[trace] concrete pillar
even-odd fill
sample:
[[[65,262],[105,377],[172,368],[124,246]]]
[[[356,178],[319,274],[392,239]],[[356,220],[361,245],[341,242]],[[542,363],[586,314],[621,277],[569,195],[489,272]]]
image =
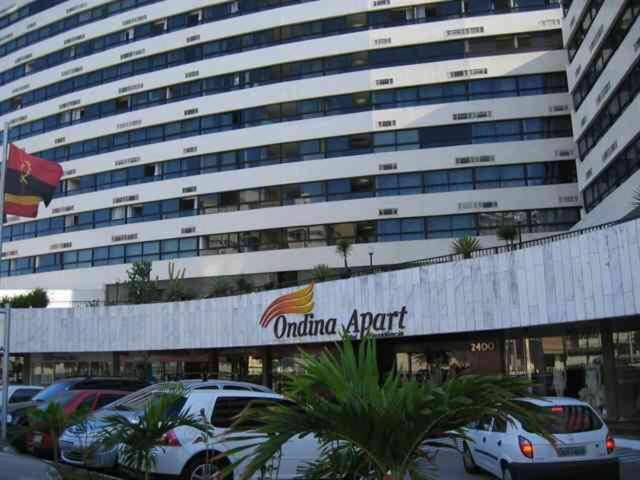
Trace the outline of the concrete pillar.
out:
[[[376,340],[377,358],[378,367],[381,381],[394,369],[395,363],[395,345],[391,342],[387,340]],[[357,353],[359,345],[354,344],[354,348]]]
[[[219,378],[219,357],[217,351],[210,351],[208,355],[208,370],[207,374],[209,379],[215,379]]]
[[[120,354],[116,352],[115,351],[112,355],[112,372],[113,376],[119,376],[121,375]]]
[[[618,389],[617,374],[615,366],[615,352],[613,338],[613,334],[610,326],[602,326],[601,333],[603,360],[603,381],[606,393],[606,399],[607,419],[614,420],[619,417],[619,411],[617,389]]]
[[[27,385],[31,385],[31,355],[29,354],[24,354],[23,359],[23,383]]]
[[[269,388],[273,388],[273,369],[272,352],[271,347],[264,347],[262,350],[262,384]]]

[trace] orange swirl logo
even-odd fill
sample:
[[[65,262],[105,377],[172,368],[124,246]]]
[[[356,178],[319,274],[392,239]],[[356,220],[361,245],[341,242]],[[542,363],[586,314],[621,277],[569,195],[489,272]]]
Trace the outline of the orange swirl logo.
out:
[[[314,307],[314,285],[312,282],[309,286],[294,292],[281,296],[271,303],[264,312],[259,323],[265,329],[273,319],[281,315],[290,314],[308,314],[312,312]]]

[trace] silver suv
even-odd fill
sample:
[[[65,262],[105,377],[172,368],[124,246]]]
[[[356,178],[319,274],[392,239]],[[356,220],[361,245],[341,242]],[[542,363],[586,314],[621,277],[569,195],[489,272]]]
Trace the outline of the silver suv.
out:
[[[59,440],[59,449],[62,461],[70,464],[94,468],[107,469],[115,467],[117,463],[117,449],[105,450],[97,444],[106,426],[106,418],[113,415],[121,415],[131,420],[141,415],[146,405],[161,392],[165,392],[179,385],[187,391],[202,390],[223,390],[253,392],[272,393],[272,390],[264,386],[243,382],[219,380],[186,380],[178,382],[159,383],[130,394],[112,403],[93,413],[90,419],[81,426],[73,426],[64,431]]]

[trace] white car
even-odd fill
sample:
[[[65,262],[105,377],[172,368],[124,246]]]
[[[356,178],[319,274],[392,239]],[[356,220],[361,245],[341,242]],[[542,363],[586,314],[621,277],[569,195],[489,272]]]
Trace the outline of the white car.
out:
[[[116,449],[106,450],[97,443],[100,439],[106,426],[105,418],[114,415],[120,415],[134,422],[143,413],[145,406],[159,394],[172,388],[181,387],[187,392],[194,390],[208,390],[241,391],[271,393],[270,389],[264,386],[244,382],[221,380],[187,380],[178,382],[171,382],[155,384],[123,397],[93,413],[83,427],[71,426],[64,431],[59,440],[59,449],[62,461],[69,464],[86,467],[107,469],[114,468],[117,463],[117,454]]]
[[[40,386],[24,385],[9,385],[8,392],[9,404],[25,402],[29,401],[45,387]],[[4,403],[1,392],[0,395],[0,406]],[[0,385],[0,393],[3,386]]]
[[[215,478],[219,469],[207,460],[241,445],[237,442],[231,442],[225,436],[232,422],[251,402],[257,400],[261,401],[286,402],[286,398],[275,394],[245,391],[195,390],[188,394],[182,410],[198,416],[212,425],[213,433],[204,440],[202,433],[190,427],[180,427],[164,435],[164,447],[157,450],[156,462],[153,472],[162,476],[179,477],[186,480],[198,480]],[[299,467],[316,459],[319,453],[319,443],[311,436],[291,439],[283,448],[280,455],[272,461],[269,467],[273,473],[273,478],[286,479],[299,478],[297,472]],[[234,464],[243,454],[230,454],[228,459]],[[240,478],[244,463],[234,470],[234,478]]]
[[[458,446],[461,450],[465,469],[468,473],[475,473],[479,470],[484,470],[503,480],[548,479],[556,478],[575,479],[582,477],[615,480],[619,478],[619,466],[615,451],[615,442],[603,420],[587,403],[568,398],[546,397],[541,399],[521,399],[548,415],[547,428],[557,441],[555,446],[543,437],[530,433],[520,420],[513,418],[508,422],[495,418],[487,418],[468,427],[465,432],[469,440],[459,441]]]

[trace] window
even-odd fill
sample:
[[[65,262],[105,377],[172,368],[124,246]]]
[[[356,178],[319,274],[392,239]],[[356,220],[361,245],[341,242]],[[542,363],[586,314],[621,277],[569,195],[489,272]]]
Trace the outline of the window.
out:
[[[121,398],[122,398],[123,395],[115,394],[101,394],[98,399],[95,406],[95,410],[97,410],[103,407],[112,403]]]
[[[583,70],[580,80],[576,84],[572,93],[574,101],[575,109],[578,110],[600,77],[607,65],[609,61],[625,39],[635,21],[640,13],[640,8],[633,4],[637,3],[632,1],[627,3],[623,11],[620,12],[609,32],[601,42],[599,48],[593,56],[591,62],[588,67]]]
[[[477,423],[475,427],[477,430],[484,431],[490,431],[493,421],[493,419],[489,417],[486,417],[477,422]]]
[[[35,395],[40,391],[40,389],[18,388],[13,393],[10,398],[9,403],[17,403],[30,401],[33,397]]]
[[[216,428],[229,428],[242,412],[249,406],[250,402],[259,399],[248,397],[218,397],[215,401],[214,409],[212,413],[211,423]]]
[[[495,417],[493,421],[493,424],[492,431],[496,433],[506,433],[507,431],[507,423],[504,419],[499,417]]]

